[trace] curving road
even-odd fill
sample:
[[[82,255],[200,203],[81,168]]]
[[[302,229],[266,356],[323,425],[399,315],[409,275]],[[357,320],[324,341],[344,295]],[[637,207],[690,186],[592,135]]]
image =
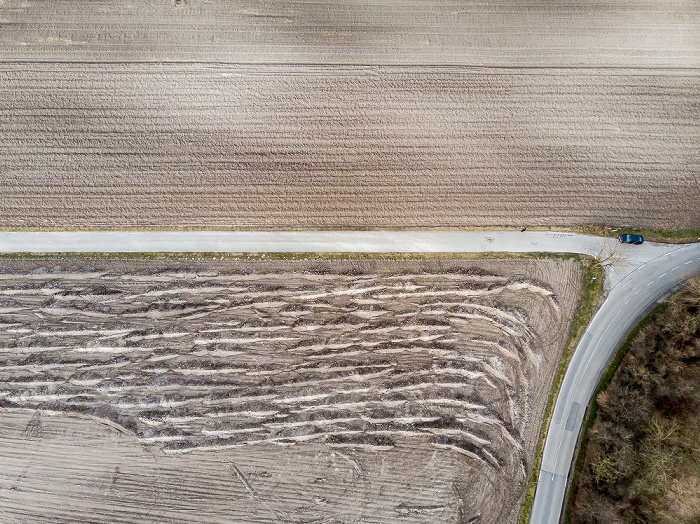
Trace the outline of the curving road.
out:
[[[568,477],[585,412],[597,384],[611,357],[637,323],[684,280],[700,271],[700,244],[678,245],[647,243],[640,246],[618,245],[614,239],[568,233],[503,231],[491,232],[401,232],[381,231],[271,232],[201,231],[179,232],[114,232],[0,232],[0,253],[113,252],[364,252],[564,252],[595,255],[616,248],[617,263],[607,269],[606,282],[607,297],[588,327],[576,349],[563,381],[547,436],[531,518],[532,524],[552,524],[560,521]]]
[[[682,282],[694,274],[700,272],[700,244],[692,244],[678,247],[637,267],[611,289],[605,301],[592,320],[578,345],[564,378],[555,406],[546,441],[530,522],[534,524],[555,524],[560,521],[568,478],[576,449],[576,445],[586,410],[599,381],[611,358],[634,327]]]

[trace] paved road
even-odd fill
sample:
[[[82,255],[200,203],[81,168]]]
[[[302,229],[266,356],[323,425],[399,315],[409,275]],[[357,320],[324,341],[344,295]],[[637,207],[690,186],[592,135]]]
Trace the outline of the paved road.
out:
[[[402,232],[380,231],[260,232],[214,231],[160,232],[8,232],[0,233],[0,252],[241,252],[434,252],[541,251],[594,252],[602,240],[597,237],[566,233],[503,231],[495,232]],[[642,248],[647,249],[649,245],[645,244]]]
[[[692,275],[700,271],[700,243],[677,248],[647,262],[630,273],[610,291],[605,301],[589,325],[577,348],[567,371],[556,403],[545,446],[538,484],[530,522],[534,524],[554,524],[560,521],[567,481],[584,415],[596,387],[611,358],[633,328],[671,292],[673,288]]]
[[[596,254],[607,245],[618,245],[614,239],[605,240],[599,237],[566,233],[505,231],[491,232],[400,232],[382,231],[269,232],[201,231],[179,232],[8,232],[0,233],[0,252],[274,252],[534,252],[564,252]],[[668,245],[646,243],[641,246],[618,246],[624,262],[611,271],[611,282],[616,283],[635,267],[671,249]]]
[[[249,252],[569,252],[595,255],[616,246],[620,261],[609,269],[606,281],[607,298],[589,326],[576,350],[563,382],[548,433],[531,520],[535,524],[549,524],[559,522],[567,480],[584,414],[596,386],[611,357],[634,326],[683,280],[700,271],[700,244],[676,246],[664,244],[646,243],[641,246],[618,245],[615,240],[569,233],[504,231],[493,232],[207,232],[0,232],[0,252]]]

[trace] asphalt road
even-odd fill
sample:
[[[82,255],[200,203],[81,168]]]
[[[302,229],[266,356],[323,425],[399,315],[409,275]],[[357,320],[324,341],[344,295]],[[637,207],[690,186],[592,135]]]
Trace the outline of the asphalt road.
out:
[[[556,403],[545,446],[531,520],[535,524],[559,523],[568,478],[584,414],[599,380],[610,359],[632,329],[685,279],[700,271],[700,244],[678,245],[647,243],[640,246],[619,245],[616,240],[569,233],[504,231],[492,232],[393,232],[387,231],[357,232],[227,232],[205,231],[177,232],[8,232],[0,233],[0,253],[99,252],[237,252],[523,252],[565,252],[595,255],[615,249],[616,263],[607,270],[606,287],[607,297],[582,337],[567,371]]]
[[[684,280],[700,271],[700,243],[679,247],[647,262],[631,272],[609,292],[607,298],[590,323],[577,348],[567,370],[555,407],[545,446],[530,523],[535,524],[554,524],[560,521],[567,482],[585,412],[600,379],[611,358],[633,328]]]

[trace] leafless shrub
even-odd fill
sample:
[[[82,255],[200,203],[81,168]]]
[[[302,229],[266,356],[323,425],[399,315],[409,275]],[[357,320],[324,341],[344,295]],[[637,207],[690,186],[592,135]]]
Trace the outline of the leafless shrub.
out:
[[[598,395],[598,419],[591,430],[584,467],[579,480],[579,490],[573,510],[573,522],[581,523],[618,522],[693,522],[691,506],[678,503],[680,493],[692,493],[694,484],[700,484],[697,468],[688,469],[688,464],[694,464],[700,449],[697,436],[700,432],[700,396],[696,387],[700,379],[700,316],[698,309],[700,294],[700,279],[694,279],[670,300],[668,308],[636,338],[609,387]]]

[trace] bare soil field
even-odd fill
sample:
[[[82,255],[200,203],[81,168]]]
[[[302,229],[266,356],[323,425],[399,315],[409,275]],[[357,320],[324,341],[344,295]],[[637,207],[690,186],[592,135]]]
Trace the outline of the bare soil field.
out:
[[[0,227],[71,227],[198,226],[258,228],[433,227],[612,224],[663,229],[700,228],[700,69],[659,73],[652,70],[322,66],[288,65],[124,64],[0,63]]]
[[[494,0],[487,2],[456,0],[142,0],[138,2],[123,0],[25,0],[21,2],[2,0],[0,4],[0,60],[122,62],[182,61],[195,62],[406,65],[410,64],[512,66],[589,66],[700,67],[700,7],[696,0],[648,0],[606,1]]]
[[[114,227],[353,228],[612,225],[672,229],[700,229],[700,69],[700,4],[695,0],[592,2],[423,0],[419,1],[301,0],[297,1],[149,0],[140,2],[75,0],[0,2],[0,227]]]
[[[0,262],[0,487],[0,504],[5,521],[184,522],[196,517],[201,522],[418,522],[503,523],[517,520],[549,389],[579,294],[580,269],[574,260],[354,260],[254,261],[23,259]]]

